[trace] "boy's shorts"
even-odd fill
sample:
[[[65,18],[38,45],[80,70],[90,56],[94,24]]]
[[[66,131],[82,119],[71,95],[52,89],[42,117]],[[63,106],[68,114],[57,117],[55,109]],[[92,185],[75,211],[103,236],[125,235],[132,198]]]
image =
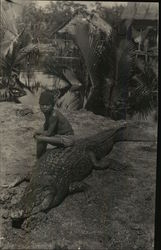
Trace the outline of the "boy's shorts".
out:
[[[74,145],[75,143],[75,136],[73,135],[55,135],[54,137],[58,139],[60,139],[61,143],[63,147],[70,147]],[[54,146],[49,144],[47,146],[48,150],[50,147],[50,149],[54,147],[54,148],[58,146]]]

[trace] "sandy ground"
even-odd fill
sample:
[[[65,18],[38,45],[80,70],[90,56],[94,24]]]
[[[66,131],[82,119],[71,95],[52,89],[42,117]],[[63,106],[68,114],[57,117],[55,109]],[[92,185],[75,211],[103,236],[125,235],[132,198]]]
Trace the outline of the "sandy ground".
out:
[[[156,159],[156,142],[121,142],[116,144],[109,157],[114,160],[111,165],[111,169],[100,171],[95,171],[84,181],[91,186],[87,192],[77,194],[67,197],[61,205],[51,210],[46,214],[41,213],[31,221],[32,229],[27,232],[21,229],[12,228],[11,221],[7,218],[6,213],[21,197],[27,184],[24,183],[19,186],[9,190],[0,187],[0,203],[1,207],[0,230],[0,247],[3,249],[34,249],[62,249],[66,250],[72,249],[93,250],[97,249],[104,250],[131,250],[135,249],[140,250],[152,250],[154,237],[155,189]],[[35,160],[35,142],[32,136],[35,130],[42,125],[43,118],[36,106],[33,109],[34,114],[30,114],[23,117],[16,115],[16,110],[21,110],[26,107],[21,104],[1,103],[0,108],[0,121],[1,125],[0,136],[0,170],[1,174],[0,181],[1,186],[4,184],[10,183],[20,176],[32,170]],[[108,126],[112,126],[117,123],[99,116],[96,116],[89,112],[79,111],[67,115],[72,124],[76,134],[84,137],[90,134],[94,134]],[[152,122],[135,122],[132,132],[132,137],[142,139],[156,139],[157,131],[156,124]]]

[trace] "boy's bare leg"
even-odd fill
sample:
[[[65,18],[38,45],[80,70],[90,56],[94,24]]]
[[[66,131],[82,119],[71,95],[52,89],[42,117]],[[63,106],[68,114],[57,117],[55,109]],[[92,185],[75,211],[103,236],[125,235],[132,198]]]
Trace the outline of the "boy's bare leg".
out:
[[[71,184],[70,183],[69,189],[69,193],[70,195],[73,194],[80,192],[84,192],[89,189],[90,186],[87,184],[83,182],[75,182]]]
[[[38,141],[37,142],[36,154],[38,160],[46,151],[47,145],[47,143],[46,142]]]

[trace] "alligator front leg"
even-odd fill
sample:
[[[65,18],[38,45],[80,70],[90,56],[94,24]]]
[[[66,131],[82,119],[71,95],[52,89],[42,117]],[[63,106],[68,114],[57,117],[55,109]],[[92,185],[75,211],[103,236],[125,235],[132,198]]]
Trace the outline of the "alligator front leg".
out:
[[[91,190],[89,193],[90,186],[87,184],[83,182],[76,182],[72,183],[69,187],[69,191],[68,194],[71,195],[75,194],[76,193],[82,193],[80,192],[84,193],[85,197],[86,200],[88,204],[91,202],[92,198],[92,194]]]
[[[102,159],[98,161],[96,158],[94,153],[92,152],[90,152],[90,154],[91,160],[95,170],[103,170],[109,168],[111,161],[111,159],[109,159],[108,155],[103,158]]]
[[[85,192],[89,187],[89,185],[83,182],[75,182],[71,184],[70,183],[69,189],[69,193],[70,195],[73,194],[80,192]]]
[[[127,162],[121,162],[118,160],[114,160],[116,159],[109,158],[109,155],[107,155],[99,161],[96,158],[94,153],[92,152],[90,152],[91,162],[92,160],[93,165],[95,170],[104,170],[108,168],[114,170],[118,171],[126,169],[129,167],[126,163]]]

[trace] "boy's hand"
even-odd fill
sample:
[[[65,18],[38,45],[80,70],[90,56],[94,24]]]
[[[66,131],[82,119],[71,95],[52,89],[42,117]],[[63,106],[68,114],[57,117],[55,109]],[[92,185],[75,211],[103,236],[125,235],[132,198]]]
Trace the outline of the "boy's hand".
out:
[[[33,136],[35,138],[37,137],[35,136],[42,135],[44,131],[42,129],[37,131],[36,131]]]
[[[35,138],[35,140],[37,136],[41,134],[38,133],[36,131],[33,136]]]
[[[41,141],[41,135],[37,135],[39,134],[35,135],[35,137],[34,137],[37,141]]]

